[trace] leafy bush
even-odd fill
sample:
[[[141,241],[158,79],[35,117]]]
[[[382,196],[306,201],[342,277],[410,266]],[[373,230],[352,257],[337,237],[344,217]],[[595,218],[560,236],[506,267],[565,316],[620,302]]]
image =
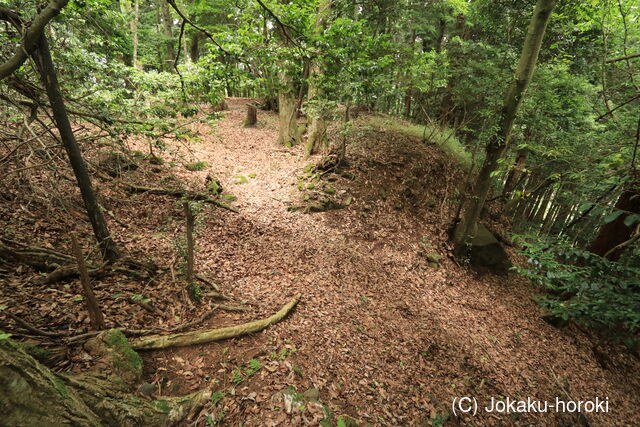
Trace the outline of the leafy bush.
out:
[[[589,252],[575,248],[564,242],[547,242],[529,239],[520,242],[525,246],[522,252],[527,258],[527,265],[516,268],[519,273],[552,292],[540,298],[541,305],[547,308],[551,314],[565,320],[572,319],[588,326],[611,331],[615,338],[622,339],[629,345],[633,344],[633,335],[640,329],[640,269],[611,261]]]

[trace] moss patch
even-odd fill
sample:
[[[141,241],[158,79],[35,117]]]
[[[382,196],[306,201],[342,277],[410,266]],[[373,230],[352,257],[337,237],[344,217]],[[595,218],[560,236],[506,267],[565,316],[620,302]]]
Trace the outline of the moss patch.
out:
[[[127,371],[140,371],[142,367],[142,360],[138,354],[132,349],[127,339],[121,331],[117,329],[114,329],[107,332],[104,339],[108,346],[110,346],[117,354],[114,360],[114,367]]]

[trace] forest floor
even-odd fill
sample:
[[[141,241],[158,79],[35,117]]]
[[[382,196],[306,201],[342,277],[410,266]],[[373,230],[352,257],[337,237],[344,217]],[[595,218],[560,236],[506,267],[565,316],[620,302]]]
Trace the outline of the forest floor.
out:
[[[588,422],[595,425],[640,425],[635,399],[640,395],[640,361],[617,345],[598,343],[578,327],[555,328],[541,320],[536,288],[511,272],[507,277],[476,273],[448,257],[447,228],[454,211],[454,191],[465,175],[439,148],[398,132],[369,125],[365,116],[356,120],[348,136],[347,162],[340,173],[325,176],[321,182],[302,181],[307,163],[301,147],[276,147],[277,119],[275,113],[259,111],[257,127],[243,127],[247,99],[229,99],[229,109],[215,126],[197,119],[188,126],[196,137],[177,142],[168,141],[163,166],[141,161],[141,167],[113,181],[100,182],[101,192],[119,223],[110,222],[118,244],[131,256],[152,258],[160,265],[176,264],[173,271],[165,270],[154,283],[140,284],[123,277],[95,285],[108,322],[113,326],[142,327],[172,326],[195,318],[216,304],[206,298],[194,307],[182,300],[177,250],[184,231],[182,208],[174,198],[144,194],[129,196],[115,184],[134,181],[140,185],[166,186],[179,181],[202,191],[207,175],[217,177],[239,213],[204,205],[196,214],[197,234],[196,269],[218,285],[233,305],[242,304],[250,310],[238,313],[219,310],[199,329],[233,325],[272,315],[296,293],[303,294],[299,305],[285,320],[257,334],[221,342],[143,353],[146,381],[157,385],[156,394],[180,395],[206,386],[221,391],[201,415],[200,421],[228,425],[316,425],[323,419],[349,415],[361,425],[543,425],[567,425]],[[70,282],[43,289],[24,281],[32,271],[7,271],[0,301],[35,325],[80,330],[87,322]],[[488,405],[492,397],[549,401],[609,399],[608,414],[587,414],[585,419],[572,414],[496,414],[483,412],[457,417],[452,414],[452,399],[463,396],[476,397],[481,405]],[[24,225],[11,220],[8,212],[16,206],[0,211],[1,224],[39,243],[62,247],[69,224],[37,222]],[[326,196],[343,204],[342,209],[313,213],[290,209]],[[135,293],[148,297],[161,313],[151,314],[120,296]],[[58,367],[77,371],[91,364],[83,354],[76,354]],[[133,149],[148,152],[148,142],[139,137],[128,142]],[[188,171],[183,165],[195,162],[207,162],[201,171]]]

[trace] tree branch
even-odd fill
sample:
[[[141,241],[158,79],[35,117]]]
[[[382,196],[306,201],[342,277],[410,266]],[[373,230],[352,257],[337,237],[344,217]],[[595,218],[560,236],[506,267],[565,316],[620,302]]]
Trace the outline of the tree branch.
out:
[[[640,222],[636,227],[635,231],[631,238],[621,243],[607,251],[603,256],[603,258],[608,258],[612,254],[617,251],[621,250],[628,246],[629,246],[639,239],[640,239]]]
[[[184,14],[177,6],[174,0],[166,0],[167,2],[176,12],[184,21],[197,30],[201,32],[207,36],[217,48],[229,56],[236,56],[231,53],[223,48],[215,39],[212,33],[205,29],[197,25]]]
[[[599,121],[616,111],[618,109],[624,106],[635,100],[640,98],[640,92],[632,97],[605,113],[600,116],[595,121]]]
[[[21,66],[36,49],[45,27],[67,4],[69,0],[52,0],[34,19],[32,23],[24,31],[24,22],[18,13],[5,8],[0,8],[0,20],[9,21],[22,35],[22,42],[16,49],[12,57],[0,65],[0,81],[10,75]]]
[[[638,57],[640,57],[640,53],[636,53],[638,54],[634,54],[616,58],[612,58],[605,61],[605,63],[613,63],[625,60],[632,59]]]
[[[290,36],[289,30],[296,30],[292,27],[283,23],[272,10],[265,5],[261,0],[256,0],[259,5],[273,18],[278,26],[281,30],[283,36],[292,43],[297,46],[300,47],[296,41]]]

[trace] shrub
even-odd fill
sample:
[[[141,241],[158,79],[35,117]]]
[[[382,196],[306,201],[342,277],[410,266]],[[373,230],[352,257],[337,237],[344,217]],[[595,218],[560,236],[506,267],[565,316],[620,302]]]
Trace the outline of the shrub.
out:
[[[527,265],[515,268],[519,273],[552,292],[540,298],[541,305],[549,310],[550,314],[566,320],[572,319],[588,326],[613,332],[612,337],[622,340],[630,346],[636,345],[634,336],[640,327],[640,269],[617,262],[610,261],[592,253],[578,249],[564,242],[548,242],[535,240],[521,241],[524,247],[522,252],[527,258]]]

